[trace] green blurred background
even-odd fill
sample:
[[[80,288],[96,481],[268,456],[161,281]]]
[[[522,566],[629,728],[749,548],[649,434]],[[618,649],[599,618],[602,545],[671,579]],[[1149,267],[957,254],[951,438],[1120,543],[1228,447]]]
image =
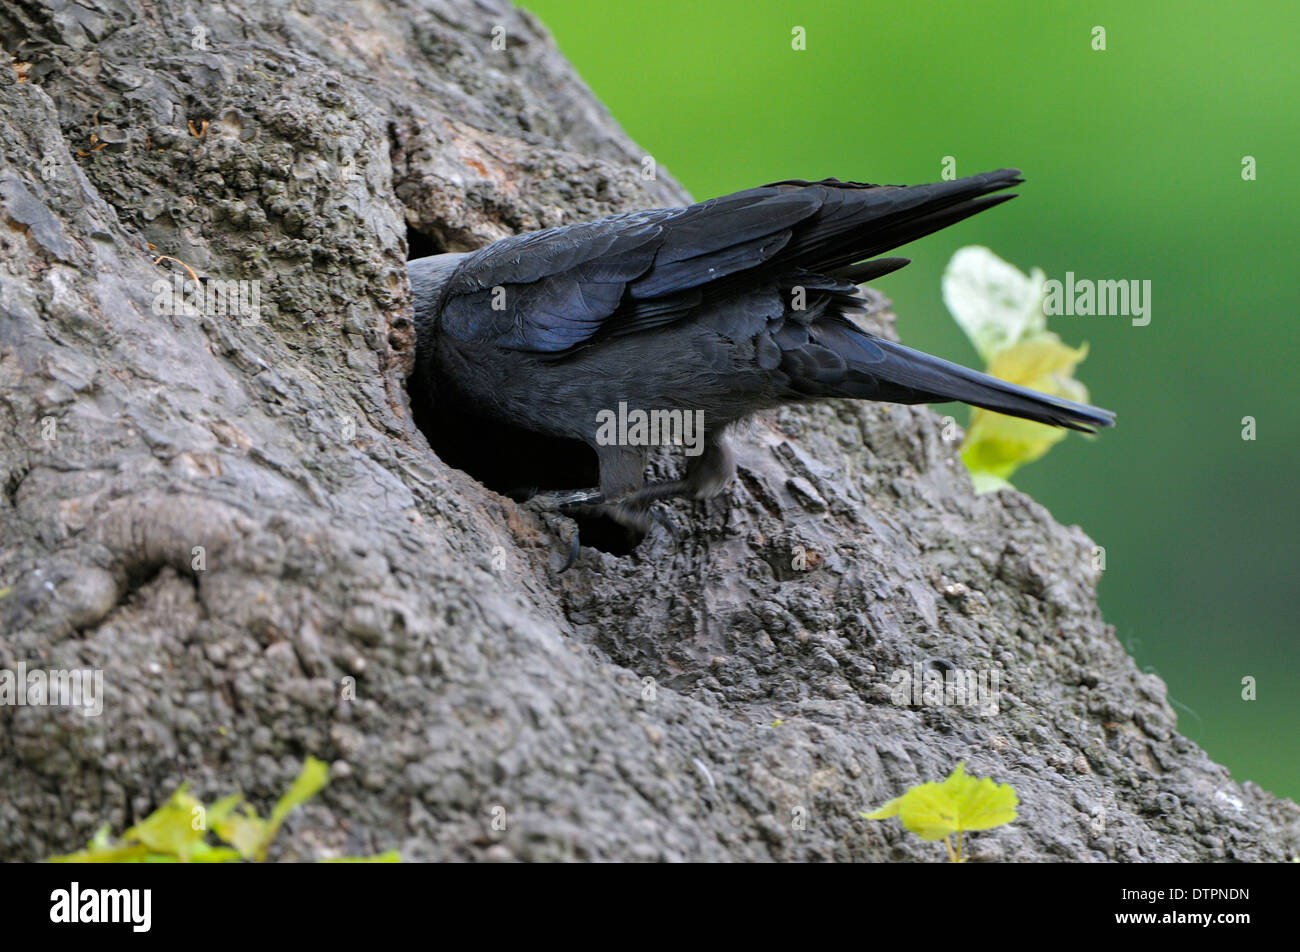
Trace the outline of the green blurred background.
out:
[[[1300,19],[1294,0],[1233,5],[1200,2],[1064,4],[1002,0],[974,3],[786,2],[661,0],[654,3],[523,0],[550,27],[563,51],[636,141],[700,200],[778,179],[835,177],[887,183],[935,182],[944,156],[955,157],[957,176],[1008,166],[1021,167],[1027,179],[1016,201],[904,248],[913,265],[877,283],[895,302],[904,342],[969,365],[980,362],[942,304],[940,278],[951,253],[965,244],[984,244],[1026,272],[1035,265],[1053,277],[1151,280],[1152,320],[1141,328],[1120,317],[1052,317],[1048,324],[1070,344],[1088,341],[1091,354],[1077,372],[1098,404],[1119,412],[1119,427],[1093,442],[1073,436],[1012,479],[1066,523],[1078,523],[1107,551],[1101,605],[1139,665],[1165,679],[1182,729],[1235,774],[1280,794],[1300,799],[1300,642],[1296,638],[1297,414],[1292,367],[1297,359],[1296,226],[1300,205],[1300,78],[1294,46]],[[1242,678],[1257,679],[1257,701],[1242,700]],[[1257,159],[1257,180],[1243,181],[1242,159]],[[1106,28],[1106,51],[1092,50],[1093,27]],[[1241,438],[1246,415],[1258,421],[1256,441]],[[795,25],[806,28],[806,50],[790,47]]]

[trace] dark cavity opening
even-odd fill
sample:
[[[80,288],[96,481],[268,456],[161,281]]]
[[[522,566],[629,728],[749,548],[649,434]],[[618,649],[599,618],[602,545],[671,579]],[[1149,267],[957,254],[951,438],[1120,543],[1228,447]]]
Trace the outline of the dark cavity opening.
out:
[[[447,250],[442,242],[434,236],[419,232],[408,227],[407,231],[408,251],[408,261],[443,253]]]
[[[540,434],[474,414],[459,405],[443,404],[436,399],[432,383],[418,365],[406,383],[416,425],[426,437],[435,453],[447,464],[465,472],[491,490],[518,500],[538,492],[592,488],[600,483],[596,453],[584,442]],[[602,516],[575,515],[582,544],[616,555],[628,555],[644,536]],[[408,260],[444,252],[437,239],[408,228]]]

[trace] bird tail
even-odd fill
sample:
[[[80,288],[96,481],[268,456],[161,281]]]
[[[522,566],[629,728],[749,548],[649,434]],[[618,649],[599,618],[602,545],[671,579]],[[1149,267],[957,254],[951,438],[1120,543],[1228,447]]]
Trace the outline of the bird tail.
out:
[[[1023,182],[1018,169],[1002,169],[959,179],[915,186],[876,186],[830,179],[816,183],[794,180],[772,184],[776,187],[801,188],[820,185],[825,193],[819,214],[801,228],[779,256],[783,263],[859,284],[906,265],[907,259],[874,257],[1016,197],[1003,191]],[[1032,421],[1088,432],[1114,425],[1114,413],[1025,388],[898,344],[862,333],[858,328],[823,321],[816,325],[817,342],[837,355],[823,367],[803,368],[810,377],[800,383],[811,392],[912,404],[957,401]]]
[[[1018,169],[1002,169],[948,181],[912,186],[880,186],[829,179],[814,183],[795,179],[772,184],[776,187],[822,186],[826,195],[823,207],[813,220],[800,228],[798,233],[778,257],[795,265],[860,281],[849,266],[930,234],[1014,198],[1016,194],[994,194],[1024,182]]]
[[[1113,412],[1035,391],[889,341],[873,337],[862,337],[857,340],[858,353],[847,360],[852,377],[858,377],[864,387],[861,395],[872,399],[911,404],[958,401],[1007,415],[1084,432],[1113,426],[1116,418]]]

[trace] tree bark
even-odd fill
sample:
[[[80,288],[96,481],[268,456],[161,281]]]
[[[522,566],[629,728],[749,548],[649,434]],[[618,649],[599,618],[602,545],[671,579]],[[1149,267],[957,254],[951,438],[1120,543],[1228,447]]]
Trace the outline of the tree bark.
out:
[[[0,668],[102,669],[106,696],[99,717],[59,706],[0,706],[0,859],[31,860],[79,848],[104,821],[120,832],[186,782],[204,799],[239,790],[266,807],[286,788],[308,753],[334,765],[331,785],[291,818],[271,855],[284,861],[398,848],[406,859],[940,860],[938,847],[857,814],[955,766],[1014,785],[1023,804],[1017,822],[968,841],[972,860],[1278,860],[1297,854],[1300,808],[1231,777],[1178,732],[1162,682],[1137,670],[1096,608],[1093,543],[1017,492],[976,497],[938,415],[927,409],[843,403],[778,413],[753,423],[737,440],[741,476],[722,499],[698,508],[676,503],[677,538],[655,532],[628,557],[585,549],[576,569],[556,574],[572,523],[505,499],[439,460],[413,422],[404,385],[415,347],[405,263],[408,226],[438,249],[465,250],[516,232],[688,199],[663,169],[646,179],[644,156],[581,83],[534,17],[501,1],[226,0],[9,0],[0,18]],[[996,715],[959,705],[896,704],[890,677],[915,665],[995,673],[1001,688]],[[156,283],[190,275],[261,282],[257,318],[159,308]]]

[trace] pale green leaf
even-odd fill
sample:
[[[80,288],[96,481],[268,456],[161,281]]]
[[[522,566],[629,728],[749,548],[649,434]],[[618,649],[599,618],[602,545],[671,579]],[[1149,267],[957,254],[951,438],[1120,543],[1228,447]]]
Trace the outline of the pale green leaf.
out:
[[[957,251],[949,262],[942,280],[943,301],[985,362],[989,364],[998,352],[1043,332],[1046,325],[1042,305],[1044,297],[1045,275],[1037,268],[1028,276],[983,246],[967,246]]]

